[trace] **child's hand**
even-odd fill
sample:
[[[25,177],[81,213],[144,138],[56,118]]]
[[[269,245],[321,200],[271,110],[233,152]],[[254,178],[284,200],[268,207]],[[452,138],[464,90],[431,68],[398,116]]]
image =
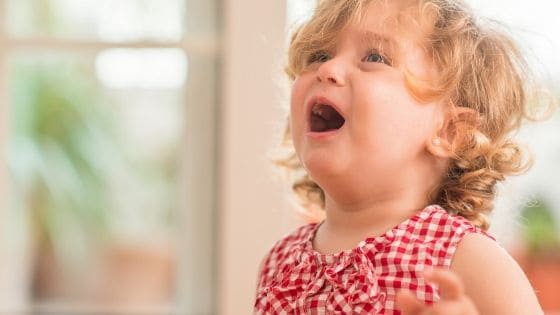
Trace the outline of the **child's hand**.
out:
[[[465,294],[463,284],[457,275],[450,270],[437,269],[436,270],[424,273],[426,280],[439,286],[440,300],[432,305],[427,305],[417,299],[415,295],[408,291],[403,290],[397,294],[396,303],[397,308],[400,310],[402,315],[477,315],[479,314],[470,298]]]

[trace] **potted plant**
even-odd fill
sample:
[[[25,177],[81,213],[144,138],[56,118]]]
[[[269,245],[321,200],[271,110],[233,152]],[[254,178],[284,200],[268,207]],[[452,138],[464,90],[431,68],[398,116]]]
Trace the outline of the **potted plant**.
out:
[[[174,262],[170,246],[132,245],[117,241],[118,226],[114,209],[111,205],[115,183],[111,181],[117,171],[132,172],[145,165],[130,160],[123,151],[117,132],[118,126],[102,94],[89,69],[80,64],[65,61],[60,63],[16,63],[12,88],[13,116],[10,167],[20,205],[17,210],[28,215],[32,234],[33,264],[32,287],[34,299],[78,303],[111,303],[115,305],[137,304],[141,302],[165,303],[171,296],[173,266]]]
[[[544,309],[550,311],[560,311],[560,299],[558,299],[558,292],[560,292],[560,242],[559,231],[554,215],[553,210],[544,198],[539,198],[535,203],[528,205],[522,210],[523,224],[523,233],[525,244],[524,256],[521,264],[534,288],[541,304]]]
[[[88,250],[102,242],[109,225],[105,176],[102,164],[107,157],[106,152],[112,145],[105,140],[113,138],[107,135],[113,131],[111,118],[100,108],[95,85],[85,79],[85,70],[68,64],[46,65],[38,63],[15,63],[12,84],[12,137],[9,160],[19,211],[27,214],[32,234],[32,245],[34,260],[34,272],[33,289],[38,296],[48,291],[56,291],[51,282],[47,285],[41,275],[57,266],[66,270],[79,272],[75,267],[89,260]],[[58,279],[59,285],[64,279]]]

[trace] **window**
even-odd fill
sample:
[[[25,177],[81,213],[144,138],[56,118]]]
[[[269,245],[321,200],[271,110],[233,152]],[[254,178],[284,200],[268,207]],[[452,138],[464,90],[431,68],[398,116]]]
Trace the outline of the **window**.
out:
[[[98,1],[48,0],[2,0],[1,5],[0,49],[1,145],[8,161],[0,175],[0,195],[9,197],[0,208],[1,227],[0,266],[3,271],[0,287],[0,312],[13,313],[28,310],[60,314],[103,313],[166,314],[213,313],[213,271],[213,200],[210,195],[215,185],[214,162],[216,97],[214,92],[218,71],[217,1],[149,0]]]
[[[302,22],[309,18],[316,4],[316,0],[288,0],[287,3],[287,15],[286,13],[287,23],[288,27],[292,27],[297,24]]]

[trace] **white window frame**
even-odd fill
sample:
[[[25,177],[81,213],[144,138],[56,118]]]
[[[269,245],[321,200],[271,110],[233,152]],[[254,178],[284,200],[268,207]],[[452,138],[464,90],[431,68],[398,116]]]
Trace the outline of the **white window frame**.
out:
[[[215,216],[217,203],[215,194],[216,188],[217,165],[216,158],[216,122],[218,97],[202,95],[209,103],[202,106],[197,99],[203,92],[197,91],[196,82],[190,82],[188,78],[185,87],[185,104],[186,110],[183,158],[183,165],[179,190],[182,194],[178,216],[176,239],[178,246],[177,287],[174,305],[167,307],[155,307],[151,309],[119,309],[89,305],[28,305],[32,311],[40,310],[65,314],[91,314],[92,311],[111,314],[215,314],[217,284],[215,255],[217,246],[215,235],[216,231]],[[8,61],[11,55],[29,51],[44,51],[69,52],[87,55],[113,48],[150,49],[167,48],[181,49],[186,55],[208,58],[216,60],[216,66],[211,76],[215,85],[215,90],[219,91],[217,76],[220,52],[218,36],[188,35],[177,41],[137,41],[109,42],[93,39],[67,39],[47,37],[31,37],[19,38],[13,37],[8,33],[6,23],[7,9],[6,0],[0,0],[0,150],[4,157],[0,165],[0,221],[6,218],[10,203],[10,177],[7,163],[8,143],[10,136],[10,109],[8,68]],[[217,0],[212,4],[200,4],[187,0],[182,0],[188,3],[185,7],[198,5],[207,6],[217,15]],[[5,258],[3,245],[11,240],[2,240],[0,235],[0,259]]]

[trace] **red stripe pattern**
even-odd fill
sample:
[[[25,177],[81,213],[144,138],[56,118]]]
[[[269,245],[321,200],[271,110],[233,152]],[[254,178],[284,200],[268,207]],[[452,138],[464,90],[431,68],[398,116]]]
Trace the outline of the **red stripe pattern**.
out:
[[[260,274],[254,309],[254,314],[400,314],[394,304],[396,292],[401,289],[409,289],[421,300],[431,304],[439,299],[437,287],[423,281],[422,272],[436,267],[449,268],[454,253],[460,240],[469,233],[480,233],[492,237],[474,226],[463,217],[451,214],[439,206],[432,204],[384,234],[361,241],[356,248],[329,255],[317,253],[312,246],[312,240],[319,225],[311,224],[303,226],[277,242],[265,257]]]

